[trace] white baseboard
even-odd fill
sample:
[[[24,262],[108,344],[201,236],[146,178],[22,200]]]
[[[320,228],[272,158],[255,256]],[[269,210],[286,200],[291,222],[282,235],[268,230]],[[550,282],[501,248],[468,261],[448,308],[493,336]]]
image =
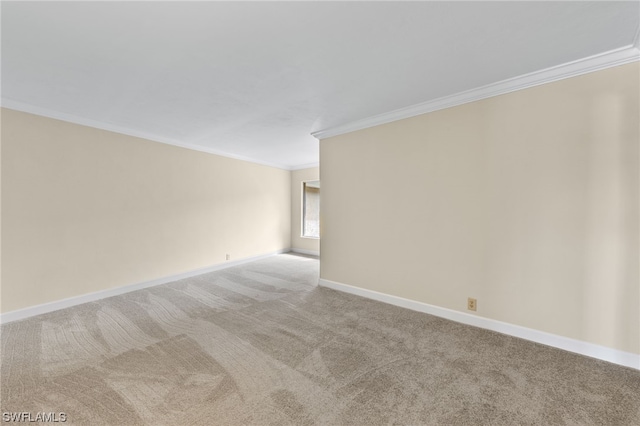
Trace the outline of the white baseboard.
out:
[[[7,323],[58,310],[81,304],[119,295],[126,293],[183,279],[239,265],[283,253],[290,252],[289,248],[265,254],[226,262],[173,275],[147,281],[99,291],[85,294],[47,303],[29,307],[0,314],[0,323]]]
[[[412,310],[429,314],[472,326],[490,330],[572,352],[640,370],[640,355],[622,351],[537,330],[499,321],[420,302],[332,281],[320,278],[318,286],[325,287]]]
[[[316,256],[320,257],[320,253],[319,251],[307,250],[305,249],[291,248],[291,252],[309,255]]]

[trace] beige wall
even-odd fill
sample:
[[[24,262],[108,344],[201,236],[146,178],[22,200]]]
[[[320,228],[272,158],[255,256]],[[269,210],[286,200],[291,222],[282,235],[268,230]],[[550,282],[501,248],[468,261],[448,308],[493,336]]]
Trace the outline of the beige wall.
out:
[[[222,263],[227,253],[235,260],[288,248],[290,244],[291,172],[186,149],[10,110],[2,109],[2,313],[96,291],[145,281]]]
[[[478,298],[477,315],[634,353],[640,353],[639,228],[639,66],[637,62],[323,140],[320,145],[323,226],[321,278],[465,312],[467,297]]]
[[[320,248],[320,240],[313,238],[301,237],[302,231],[302,183],[306,181],[319,180],[319,167],[292,171],[291,186],[291,195],[292,199],[291,208],[291,248],[313,252],[319,252]]]
[[[2,312],[1,308],[2,304],[2,249],[1,251],[2,245],[2,199],[1,195],[2,181],[2,139],[1,135],[2,123],[2,115],[0,112],[0,313]]]

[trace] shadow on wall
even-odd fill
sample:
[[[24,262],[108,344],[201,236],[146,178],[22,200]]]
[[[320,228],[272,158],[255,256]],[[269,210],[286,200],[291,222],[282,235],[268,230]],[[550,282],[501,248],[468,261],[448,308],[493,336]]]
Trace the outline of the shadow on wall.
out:
[[[638,189],[639,176],[637,164],[638,154],[638,134],[624,134],[624,129],[637,128],[637,123],[623,123],[625,110],[638,109],[638,105],[624,105],[625,98],[616,93],[605,93],[593,103],[589,136],[590,152],[588,171],[586,226],[583,319],[585,337],[590,341],[600,341],[609,346],[616,347],[624,340],[638,339],[640,318],[634,325],[623,319],[630,318],[633,311],[638,311],[640,302],[639,279],[640,258],[638,235]]]

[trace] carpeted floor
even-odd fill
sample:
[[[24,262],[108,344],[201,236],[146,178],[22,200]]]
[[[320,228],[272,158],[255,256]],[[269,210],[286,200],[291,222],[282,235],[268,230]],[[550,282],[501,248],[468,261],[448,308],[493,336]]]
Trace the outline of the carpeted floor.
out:
[[[380,424],[421,425],[640,425],[640,372],[544,346],[316,286],[319,260],[303,256],[283,255],[83,305],[2,326],[1,412],[66,413],[67,424],[248,425],[375,425]]]

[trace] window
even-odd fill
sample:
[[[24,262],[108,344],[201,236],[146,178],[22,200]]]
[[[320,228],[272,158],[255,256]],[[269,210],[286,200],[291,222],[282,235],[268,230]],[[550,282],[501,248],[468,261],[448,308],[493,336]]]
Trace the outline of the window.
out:
[[[307,182],[303,182],[302,213],[302,237],[319,238],[320,236],[319,230],[320,226],[320,181],[309,181]]]

